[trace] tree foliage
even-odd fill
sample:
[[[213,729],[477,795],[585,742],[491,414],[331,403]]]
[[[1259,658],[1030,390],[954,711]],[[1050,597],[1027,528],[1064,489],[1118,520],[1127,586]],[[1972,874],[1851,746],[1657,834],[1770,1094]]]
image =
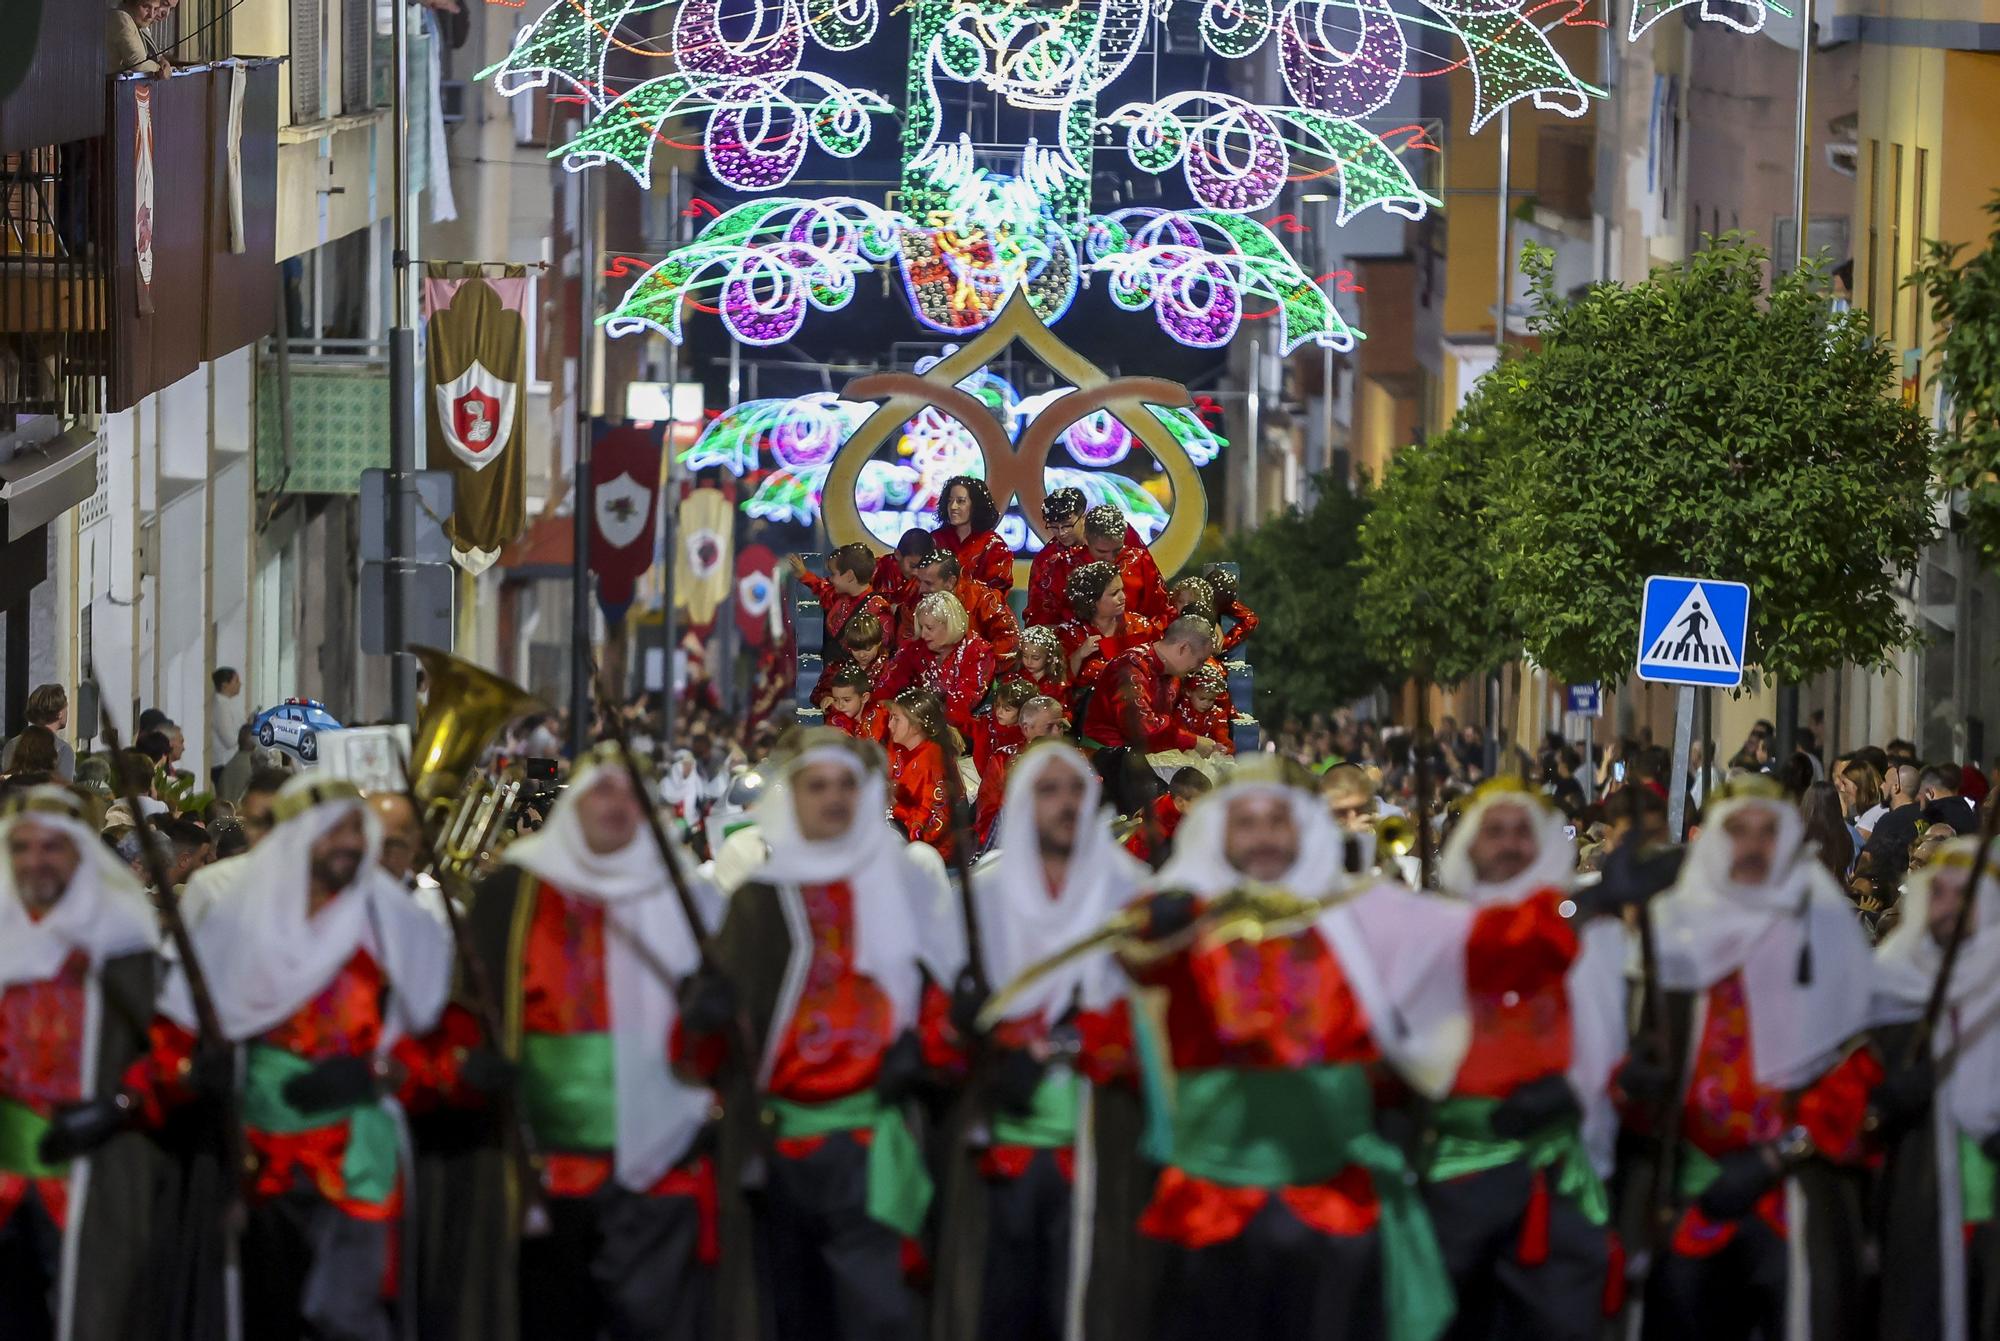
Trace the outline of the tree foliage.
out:
[[[1913,569],[1931,535],[1931,435],[1924,417],[1896,397],[1891,352],[1873,340],[1866,314],[1831,309],[1822,270],[1810,264],[1778,278],[1765,292],[1765,253],[1733,233],[1639,285],[1597,284],[1572,303],[1556,298],[1551,254],[1534,248],[1524,262],[1536,291],[1538,349],[1491,371],[1509,429],[1521,435],[1502,502],[1508,519],[1499,561],[1499,599],[1518,619],[1528,653],[1569,681],[1623,678],[1635,664],[1642,579],[1653,572],[1740,580],[1752,587],[1749,662],[1783,683],[1847,662],[1879,666],[1914,637],[1896,597],[1897,578]]]
[[[1941,386],[1949,400],[1949,417],[1937,459],[1940,482],[1955,493],[1955,505],[1964,515],[1974,540],[1988,564],[2000,559],[2000,193],[1985,207],[1996,223],[1984,249],[1962,263],[1957,259],[1964,246],[1931,240],[1926,245],[1926,259],[1907,281],[1928,297],[1932,319],[1940,333],[1941,360],[1932,382]]]
[[[1358,548],[1357,532],[1368,511],[1367,500],[1350,492],[1343,483],[1324,475],[1316,478],[1317,499],[1310,509],[1291,508],[1248,531],[1230,535],[1218,557],[1238,564],[1240,597],[1259,615],[1259,626],[1250,643],[1255,670],[1256,710],[1265,721],[1276,721],[1286,714],[1329,708],[1372,690],[1383,678],[1354,637],[1354,594],[1351,570]]]
[[[1494,506],[1520,442],[1510,423],[1502,382],[1490,381],[1476,387],[1449,428],[1426,443],[1406,447],[1392,458],[1361,530],[1357,617],[1367,651],[1395,672],[1450,684],[1495,668],[1520,651],[1519,633],[1496,594],[1496,572],[1504,528]]]

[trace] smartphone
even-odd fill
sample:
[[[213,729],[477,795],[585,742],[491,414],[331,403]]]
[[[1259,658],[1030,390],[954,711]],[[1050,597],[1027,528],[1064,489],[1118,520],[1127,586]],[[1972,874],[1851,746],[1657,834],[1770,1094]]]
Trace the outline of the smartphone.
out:
[[[1613,766],[1612,775],[1614,780],[1620,783],[1624,782],[1626,775],[1626,764],[1622,761],[1616,761]]]
[[[1566,838],[1574,842],[1576,835],[1576,826],[1573,824],[1564,825]]]

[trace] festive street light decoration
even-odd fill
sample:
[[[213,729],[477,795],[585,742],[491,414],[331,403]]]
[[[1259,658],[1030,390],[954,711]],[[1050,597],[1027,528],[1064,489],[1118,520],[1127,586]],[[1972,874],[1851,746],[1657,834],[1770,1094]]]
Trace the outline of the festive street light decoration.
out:
[[[717,310],[732,336],[754,345],[794,337],[811,311],[843,308],[861,271],[893,266],[914,316],[936,331],[971,336],[1019,294],[1043,323],[1058,322],[1093,276],[1104,279],[1117,305],[1150,313],[1173,337],[1206,347],[1228,342],[1247,316],[1276,316],[1286,351],[1308,342],[1346,350],[1360,337],[1336,312],[1323,277],[1306,274],[1277,235],[1250,216],[1274,207],[1287,179],[1324,178],[1337,193],[1340,224],[1373,207],[1414,220],[1436,205],[1407,160],[1430,145],[1417,136],[1394,147],[1368,123],[1412,71],[1411,25],[1453,34],[1475,79],[1474,127],[1520,97],[1577,116],[1594,92],[1564,66],[1536,16],[1550,0],[1395,0],[1203,0],[1196,27],[1214,55],[1239,60],[1275,40],[1289,101],[1265,104],[1218,92],[1176,92],[1103,110],[1099,101],[1141,59],[1171,0],[1100,0],[1087,4],[1002,0],[907,0],[912,60],[900,103],[837,78],[838,57],[870,43],[880,30],[881,0],[730,0],[679,0],[664,45],[630,36],[634,23],[666,0],[555,0],[488,73],[504,94],[559,84],[590,101],[593,115],[575,139],[555,150],[571,170],[617,165],[645,185],[669,121],[697,120],[709,172],[723,189],[759,199],[722,209],[697,236],[647,271],[603,320],[613,335],[647,328],[679,341],[683,302]],[[900,118],[901,172],[894,203],[787,195],[812,151],[847,159],[863,152],[886,117]],[[1183,177],[1193,208],[1092,213],[1092,162],[1102,143],[1120,140],[1134,169]],[[954,87],[978,88],[1012,109],[1053,115],[1051,138],[992,146],[952,120]],[[661,60],[660,72],[614,93],[604,73],[610,50]]]
[[[1670,13],[1699,5],[1698,16],[1701,21],[1719,23],[1749,36],[1764,30],[1772,11],[1787,19],[1793,17],[1793,11],[1775,0],[1636,0],[1631,11],[1628,39],[1634,41],[1646,30]]]

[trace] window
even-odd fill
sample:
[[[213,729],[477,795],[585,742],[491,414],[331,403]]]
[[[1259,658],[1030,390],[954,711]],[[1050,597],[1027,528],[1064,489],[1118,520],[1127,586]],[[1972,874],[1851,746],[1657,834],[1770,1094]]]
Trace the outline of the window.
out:
[[[1890,228],[1887,263],[1890,269],[1886,292],[1888,303],[1888,338],[1893,346],[1898,338],[1898,316],[1900,305],[1897,285],[1903,273],[1901,240],[1903,195],[1902,191],[1903,145],[1891,145],[1890,188],[1891,207],[1889,219]]]

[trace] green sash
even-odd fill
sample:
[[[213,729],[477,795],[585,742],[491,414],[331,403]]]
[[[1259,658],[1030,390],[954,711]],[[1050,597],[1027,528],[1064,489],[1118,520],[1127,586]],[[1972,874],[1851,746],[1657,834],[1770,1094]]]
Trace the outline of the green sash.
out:
[[[609,1033],[597,1032],[566,1035],[528,1033],[522,1039],[523,1109],[536,1136],[546,1148],[565,1151],[609,1151],[616,1147],[616,1085],[613,1038]]]
[[[64,1176],[67,1166],[49,1166],[40,1160],[37,1151],[39,1143],[49,1124],[48,1120],[32,1109],[13,1100],[0,1099],[0,1172],[38,1179]]]
[[[348,1199],[374,1205],[386,1203],[394,1191],[399,1159],[399,1142],[394,1118],[375,1102],[308,1114],[294,1107],[282,1096],[285,1084],[312,1069],[315,1061],[267,1044],[253,1043],[247,1046],[242,1118],[248,1128],[275,1135],[296,1135],[345,1123],[349,1132],[341,1171]]]
[[[765,1112],[774,1136],[780,1139],[814,1137],[865,1130],[872,1133],[867,1155],[866,1211],[871,1218],[909,1238],[920,1233],[934,1191],[918,1145],[900,1111],[884,1103],[871,1087],[821,1104],[802,1104],[775,1098],[767,1099]]]
[[[1430,1341],[1441,1333],[1455,1311],[1453,1292],[1432,1227],[1403,1154],[1373,1129],[1372,1093],[1364,1070],[1356,1064],[1289,1070],[1209,1068],[1180,1072],[1175,1091],[1170,1164],[1192,1175],[1225,1185],[1273,1188],[1322,1182],[1355,1165],[1369,1172],[1379,1203],[1386,1313],[1391,1341]]]
[[[1996,1216],[1996,1164],[1983,1151],[1979,1140],[1961,1130],[1959,1134],[1959,1159],[1962,1199],[1962,1221],[1969,1225],[1990,1223]]]
[[[1026,1113],[995,1112],[990,1126],[995,1145],[1032,1147],[1038,1149],[1058,1149],[1074,1144],[1078,1122],[1080,1078],[1066,1068],[1053,1068],[1043,1076]]]
[[[1682,1141],[1678,1150],[1676,1184],[1676,1194],[1683,1203],[1691,1203],[1697,1200],[1720,1175],[1720,1165],[1714,1158],[1690,1142]]]
[[[1594,1225],[1601,1227],[1609,1222],[1608,1194],[1589,1160],[1576,1121],[1544,1128],[1518,1140],[1494,1135],[1489,1121],[1499,1099],[1454,1095],[1435,1108],[1437,1137],[1427,1175],[1434,1182],[1448,1181],[1514,1163],[1524,1163],[1531,1169],[1550,1169],[1552,1190],[1573,1202]]]

